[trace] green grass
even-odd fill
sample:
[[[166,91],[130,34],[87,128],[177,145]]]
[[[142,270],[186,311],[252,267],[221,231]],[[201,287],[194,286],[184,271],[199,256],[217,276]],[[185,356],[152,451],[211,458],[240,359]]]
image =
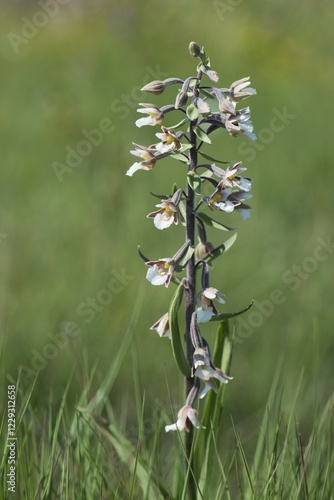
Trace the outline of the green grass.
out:
[[[154,416],[146,417],[146,395],[141,392],[138,371],[138,352],[134,349],[132,368],[136,401],[136,418],[129,413],[126,400],[122,413],[116,414],[111,394],[133,336],[134,316],[121,346],[104,378],[100,379],[97,366],[90,368],[85,361],[80,393],[75,405],[69,399],[69,389],[73,382],[73,377],[69,378],[60,403],[56,405],[53,390],[49,391],[47,407],[37,409],[31,400],[36,388],[36,380],[27,386],[20,375],[17,381],[16,470],[17,498],[108,499],[139,498],[153,499],[163,498],[178,499],[185,498],[185,485],[182,475],[184,456],[182,440],[176,433],[170,437],[164,434],[164,425],[173,418],[169,406],[155,408]],[[295,393],[292,408],[287,413],[284,390],[284,359],[278,362],[267,401],[257,415],[250,415],[239,423],[236,416],[229,415],[225,403],[226,387],[222,387],[217,395],[212,393],[201,410],[206,428],[196,432],[193,453],[194,464],[188,473],[196,475],[197,498],[258,499],[290,498],[297,499],[333,499],[333,434],[332,417],[334,398],[333,393],[323,408],[318,404],[314,407],[312,431],[308,433],[303,430],[302,420],[297,410],[305,381],[302,373]],[[0,466],[2,498],[7,498],[6,472],[8,455],[5,451]],[[1,440],[5,445],[7,436],[6,409],[2,415]],[[230,334],[225,330],[225,350]]]
[[[159,236],[146,216],[157,202],[148,192],[166,192],[184,173],[167,161],[149,174],[140,172],[130,180],[124,175],[131,162],[131,142],[149,143],[152,131],[135,128],[137,101],[147,100],[138,93],[149,67],[181,78],[193,71],[193,60],[186,55],[190,39],[204,45],[224,86],[248,74],[259,95],[252,101],[252,113],[261,151],[227,137],[208,152],[214,157],[243,161],[253,179],[252,219],[245,222],[236,217],[221,219],[221,223],[238,228],[238,241],[217,266],[211,282],[227,296],[223,312],[243,309],[253,298],[261,305],[278,288],[285,300],[241,339],[237,320],[231,374],[234,378],[225,394],[219,437],[212,434],[210,424],[204,434],[210,442],[209,452],[202,438],[197,439],[201,456],[208,483],[202,476],[198,485],[206,498],[206,485],[213,497],[250,498],[253,489],[257,498],[331,498],[331,412],[333,369],[333,331],[332,282],[334,259],[332,252],[293,287],[283,276],[312,257],[320,239],[333,236],[332,107],[332,41],[333,9],[328,1],[319,10],[308,0],[297,6],[286,2],[242,2],[222,20],[211,2],[190,1],[161,3],[141,0],[137,2],[99,2],[92,12],[76,13],[69,4],[16,55],[7,41],[8,31],[21,32],[23,15],[31,19],[37,7],[32,2],[27,9],[5,2],[0,28],[0,135],[2,139],[0,197],[0,332],[1,336],[0,393],[1,408],[6,408],[7,384],[15,383],[18,389],[18,490],[28,498],[77,497],[145,497],[151,482],[151,496],[162,486],[176,499],[182,491],[182,449],[177,435],[164,435],[163,426],[171,422],[182,403],[182,382],[175,368],[169,345],[148,329],[167,309],[174,290],[155,290],[145,279],[145,269],[136,252],[137,244],[151,259],[172,255],[182,239],[179,229]],[[75,148],[83,138],[82,131],[95,129],[104,117],[113,121],[115,128],[60,184],[51,165],[65,160],[67,146]],[[124,270],[132,278],[91,320],[80,314],[80,306],[106,288],[114,272]],[[75,322],[80,332],[63,347],[54,349],[36,377],[32,361],[54,342],[67,322]],[[262,129],[269,129],[275,111],[285,108],[296,117],[266,145]],[[215,330],[208,326],[204,333],[212,347],[215,343]],[[1,423],[2,444],[6,436],[7,416],[3,413]],[[242,317],[248,325],[257,305]],[[215,245],[222,243],[214,233],[208,233]],[[137,318],[127,333],[133,312]],[[277,359],[285,359],[278,373]],[[123,97],[129,103],[119,111]],[[136,310],[137,296],[142,300]]]

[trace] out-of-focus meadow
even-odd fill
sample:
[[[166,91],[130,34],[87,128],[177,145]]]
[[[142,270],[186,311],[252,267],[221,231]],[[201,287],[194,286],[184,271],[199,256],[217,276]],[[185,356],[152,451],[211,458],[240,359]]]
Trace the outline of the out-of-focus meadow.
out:
[[[130,178],[124,174],[134,160],[129,153],[133,143],[152,144],[155,128],[135,128],[137,102],[169,103],[173,93],[169,91],[159,97],[143,95],[139,90],[147,81],[174,76],[184,78],[195,72],[196,61],[189,56],[187,46],[192,39],[204,45],[223,87],[248,74],[259,95],[249,100],[258,141],[254,144],[244,137],[233,139],[226,134],[214,134],[210,155],[230,161],[242,160],[253,180],[252,219],[221,214],[220,221],[238,229],[238,241],[224,257],[217,261],[211,283],[227,295],[221,312],[244,308],[253,298],[258,302],[236,324],[236,339],[231,373],[234,378],[227,391],[226,410],[237,421],[245,421],[245,436],[256,419],[257,411],[263,409],[278,360],[283,357],[284,408],[290,408],[302,373],[303,379],[296,405],[307,434],[315,398],[324,405],[333,390],[333,279],[334,261],[332,135],[333,97],[333,31],[334,13],[330,2],[293,2],[270,0],[249,2],[159,1],[59,2],[57,15],[38,18],[42,2],[4,2],[0,27],[0,127],[1,147],[0,198],[1,336],[3,348],[1,367],[1,391],[6,390],[6,381],[15,381],[21,366],[29,386],[31,369],[41,369],[32,398],[37,411],[44,411],[52,389],[56,409],[70,375],[74,372],[69,399],[74,408],[82,388],[83,366],[96,367],[96,386],[114,360],[136,309],[131,343],[110,398],[116,413],[128,404],[130,421],[133,396],[133,364],[138,355],[138,371],[148,413],[158,401],[168,409],[167,377],[174,402],[182,404],[182,380],[175,369],[169,342],[148,329],[167,309],[173,290],[152,286],[145,280],[146,268],[137,253],[137,244],[152,259],[173,255],[183,239],[181,226],[158,232],[146,217],[157,201],[149,193],[170,192],[174,181],[181,182],[184,166],[165,159],[150,173],[140,171]],[[78,325],[69,342],[57,346],[65,336],[59,334],[69,321]],[[87,148],[80,144],[90,132],[103,127],[96,144]],[[59,173],[68,153],[79,148],[81,152],[65,170]],[[215,325],[206,327],[206,338],[213,344]],[[212,233],[209,238],[218,245],[222,234]],[[34,31],[26,20],[43,24]],[[280,304],[271,305],[272,297],[280,296]],[[112,293],[103,292],[112,282]]]

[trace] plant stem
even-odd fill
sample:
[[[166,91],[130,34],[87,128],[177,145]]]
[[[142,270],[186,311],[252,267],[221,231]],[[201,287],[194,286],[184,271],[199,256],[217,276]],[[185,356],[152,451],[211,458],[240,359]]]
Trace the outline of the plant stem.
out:
[[[195,253],[187,263],[187,288],[185,292],[185,315],[186,337],[186,354],[189,365],[192,366],[194,348],[191,341],[190,331],[190,327],[192,315],[195,310],[196,290],[196,280]],[[190,240],[190,245],[195,246],[195,218],[194,214],[195,202],[195,194],[191,186],[187,182],[186,222],[186,240]],[[189,129],[189,140],[192,147],[189,154],[189,163],[188,172],[194,171],[197,165],[197,137],[193,128],[196,122],[191,122]],[[190,432],[185,434],[185,441],[186,463],[185,462],[186,471],[189,466],[189,462],[191,455],[191,451],[193,440],[193,428],[191,427]],[[191,470],[188,476],[188,499],[196,499],[196,484],[193,475],[193,467],[190,463]],[[194,386],[194,377],[185,377],[185,400]],[[198,90],[195,86],[193,99],[198,96]],[[202,75],[200,71],[197,77],[200,82]]]

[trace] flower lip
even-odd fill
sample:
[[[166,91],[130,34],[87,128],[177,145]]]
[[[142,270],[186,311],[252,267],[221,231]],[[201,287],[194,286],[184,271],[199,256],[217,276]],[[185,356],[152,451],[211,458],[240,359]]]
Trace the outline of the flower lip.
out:
[[[174,269],[174,264],[172,259],[168,258],[164,258],[157,261],[147,261],[146,264],[149,268],[146,275],[147,280],[153,285],[157,286],[165,284],[166,287],[168,287],[173,275]]]
[[[212,287],[207,287],[209,288],[204,289],[198,294],[197,299],[199,306],[196,311],[197,313],[197,321],[201,323],[207,322],[211,319],[213,315],[217,315],[219,314],[213,302],[215,300],[223,305],[225,302],[223,298],[223,294],[217,289]]]
[[[156,205],[159,209],[159,210],[152,212],[147,215],[148,218],[153,218],[155,227],[161,230],[170,227],[173,223],[177,225],[178,223],[178,211],[176,206],[172,199],[166,200],[161,200],[161,203]]]

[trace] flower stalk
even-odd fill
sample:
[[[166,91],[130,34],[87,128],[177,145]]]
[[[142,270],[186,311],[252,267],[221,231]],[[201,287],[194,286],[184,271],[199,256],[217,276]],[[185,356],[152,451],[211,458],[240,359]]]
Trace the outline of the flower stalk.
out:
[[[201,150],[211,144],[211,134],[217,129],[232,137],[246,135],[252,140],[256,139],[250,117],[250,107],[238,109],[240,102],[257,93],[250,86],[249,77],[238,80],[227,87],[218,87],[219,74],[211,68],[210,60],[197,43],[191,42],[189,52],[192,57],[199,59],[196,76],[190,76],[185,79],[171,78],[147,84],[142,90],[159,97],[167,86],[179,85],[174,104],[159,105],[143,102],[137,112],[149,115],[136,120],[136,126],[161,126],[162,132],[154,134],[160,141],[147,147],[134,143],[135,149],[130,153],[142,158],[128,169],[127,175],[131,176],[139,170],[148,171],[158,168],[165,158],[176,160],[185,171],[186,187],[173,186],[172,192],[162,196],[156,210],[146,216],[153,221],[158,230],[185,226],[184,243],[175,253],[173,257],[150,260],[140,254],[149,268],[146,276],[152,285],[178,286],[167,312],[150,329],[156,330],[160,337],[170,338],[174,357],[178,367],[184,377],[185,403],[178,413],[176,422],[165,427],[166,432],[185,430],[185,447],[187,467],[193,469],[191,462],[194,430],[202,428],[195,405],[198,399],[203,399],[209,391],[218,392],[217,382],[226,384],[232,379],[213,363],[208,342],[202,335],[198,323],[234,317],[245,310],[232,313],[219,313],[213,301],[224,304],[221,287],[215,288],[210,285],[210,276],[213,272],[213,261],[227,251],[235,241],[235,236],[215,247],[207,238],[207,228],[228,231],[232,229],[211,217],[210,211],[226,215],[236,211],[244,218],[248,218],[251,207],[243,202],[250,198],[251,178],[242,176],[246,169],[239,162],[229,165],[224,169],[215,164],[224,162],[213,158]],[[166,113],[182,113],[183,119],[169,128],[163,125]],[[185,335],[181,337],[178,323],[179,311],[184,295]],[[196,480],[192,472],[188,476],[188,498],[196,498]],[[199,273],[200,290],[197,290],[197,273]],[[204,78],[209,79],[210,85],[201,83]],[[205,159],[205,163],[199,163],[199,155]],[[206,213],[198,210],[206,207]],[[202,195],[204,185],[206,196]],[[202,391],[199,386],[204,383]]]

